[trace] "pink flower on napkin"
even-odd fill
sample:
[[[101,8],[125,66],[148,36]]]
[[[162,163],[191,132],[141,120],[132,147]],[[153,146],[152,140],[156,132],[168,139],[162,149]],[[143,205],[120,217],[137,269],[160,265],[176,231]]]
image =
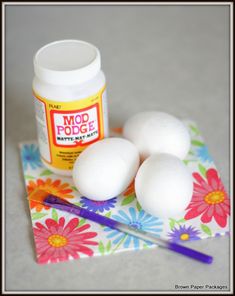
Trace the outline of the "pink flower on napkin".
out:
[[[38,257],[37,259],[38,263],[44,264],[49,262],[54,263],[61,261],[65,261],[70,259],[76,259],[80,258],[79,252],[88,256],[92,256],[94,251],[85,245],[97,245],[99,244],[95,241],[89,239],[94,238],[98,234],[95,232],[84,232],[91,226],[88,224],[82,225],[81,227],[77,227],[79,222],[79,218],[72,218],[65,226],[65,220],[62,216],[57,223],[54,219],[46,219],[45,225],[38,222],[36,223],[36,227],[33,228],[35,239],[36,249]]]
[[[187,209],[188,211],[184,218],[187,220],[194,218],[202,214],[201,219],[202,223],[207,223],[211,221],[213,216],[219,226],[225,227],[227,223],[227,217],[230,212],[230,202],[226,192],[216,170],[212,168],[207,170],[206,175],[206,180],[201,177],[199,173],[194,173],[193,175],[197,183],[194,183],[194,191],[192,199]]]

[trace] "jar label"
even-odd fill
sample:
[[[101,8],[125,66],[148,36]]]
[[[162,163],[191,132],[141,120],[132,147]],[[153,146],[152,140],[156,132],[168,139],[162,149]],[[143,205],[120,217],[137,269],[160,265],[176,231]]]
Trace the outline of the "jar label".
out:
[[[68,102],[58,102],[49,100],[34,93],[38,137],[40,153],[43,160],[55,168],[65,170],[71,170],[76,159],[83,150],[90,144],[96,141],[104,138],[104,130],[105,124],[103,100],[105,93],[105,86],[96,94],[87,98]]]

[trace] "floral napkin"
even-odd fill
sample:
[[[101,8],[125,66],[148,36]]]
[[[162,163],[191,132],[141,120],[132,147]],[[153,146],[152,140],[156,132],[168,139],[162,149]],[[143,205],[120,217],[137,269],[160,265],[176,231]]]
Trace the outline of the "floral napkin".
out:
[[[230,201],[208,150],[195,123],[189,120],[184,120],[191,136],[191,148],[184,162],[192,173],[194,180],[194,193],[191,201],[183,215],[162,220],[143,211],[135,196],[133,182],[123,194],[107,201],[96,202],[80,195],[75,187],[71,178],[57,175],[45,168],[41,161],[37,142],[33,141],[25,143],[20,143],[20,150],[23,167],[23,172],[28,195],[37,187],[53,194],[63,194],[64,198],[77,205],[140,229],[147,231],[153,235],[180,243],[228,234],[229,228]],[[29,202],[36,252],[37,262],[41,264],[54,263],[86,257],[111,254],[122,251],[156,247],[155,245],[148,243],[137,238],[65,212],[53,209],[31,201]],[[121,136],[121,129],[115,129],[112,134]]]

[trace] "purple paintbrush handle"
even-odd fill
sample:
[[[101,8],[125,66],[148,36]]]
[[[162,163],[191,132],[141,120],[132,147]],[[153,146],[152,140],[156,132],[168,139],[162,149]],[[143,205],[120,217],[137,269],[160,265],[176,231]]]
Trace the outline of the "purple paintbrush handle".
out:
[[[191,257],[191,258],[208,264],[212,263],[213,259],[213,257],[202,253],[192,249],[186,247],[175,243],[173,242],[169,242],[168,245],[168,249],[172,250],[173,251],[181,254],[185,256]]]
[[[80,216],[83,216],[81,217],[86,218],[103,225],[108,227],[115,228],[116,230],[117,226],[118,222],[117,222],[114,220],[109,218],[95,213],[82,208],[81,208],[80,212]]]
[[[133,228],[129,225],[119,222],[109,218],[90,211],[70,203],[65,200],[59,198],[50,194],[44,199],[43,204],[60,210],[68,212],[106,226],[130,234],[128,235],[133,235],[142,239],[156,244],[161,247],[166,248],[173,251],[196,260],[209,264],[213,262],[213,257],[210,256],[189,248],[181,245],[179,245],[173,242],[169,242],[163,239],[155,237],[142,230]]]
[[[118,222],[109,218],[95,213],[87,210],[76,205],[74,205],[64,200],[59,199],[53,195],[49,195],[45,198],[44,202],[46,205],[51,206],[60,210],[68,212],[76,215],[93,221],[98,223],[112,228],[116,228],[118,223]]]

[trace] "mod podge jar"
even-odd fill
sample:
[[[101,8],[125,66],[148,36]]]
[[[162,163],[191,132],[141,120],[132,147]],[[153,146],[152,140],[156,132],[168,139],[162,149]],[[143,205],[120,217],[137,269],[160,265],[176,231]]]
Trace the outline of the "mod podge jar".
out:
[[[49,44],[38,50],[34,57],[34,68],[35,76],[33,82],[33,93],[35,101],[36,118],[39,148],[42,161],[50,170],[58,174],[71,176],[74,162],[81,152],[90,144],[103,138],[108,136],[108,119],[107,108],[106,85],[104,73],[101,70],[101,60],[99,50],[91,44],[80,40],[61,40]]]

